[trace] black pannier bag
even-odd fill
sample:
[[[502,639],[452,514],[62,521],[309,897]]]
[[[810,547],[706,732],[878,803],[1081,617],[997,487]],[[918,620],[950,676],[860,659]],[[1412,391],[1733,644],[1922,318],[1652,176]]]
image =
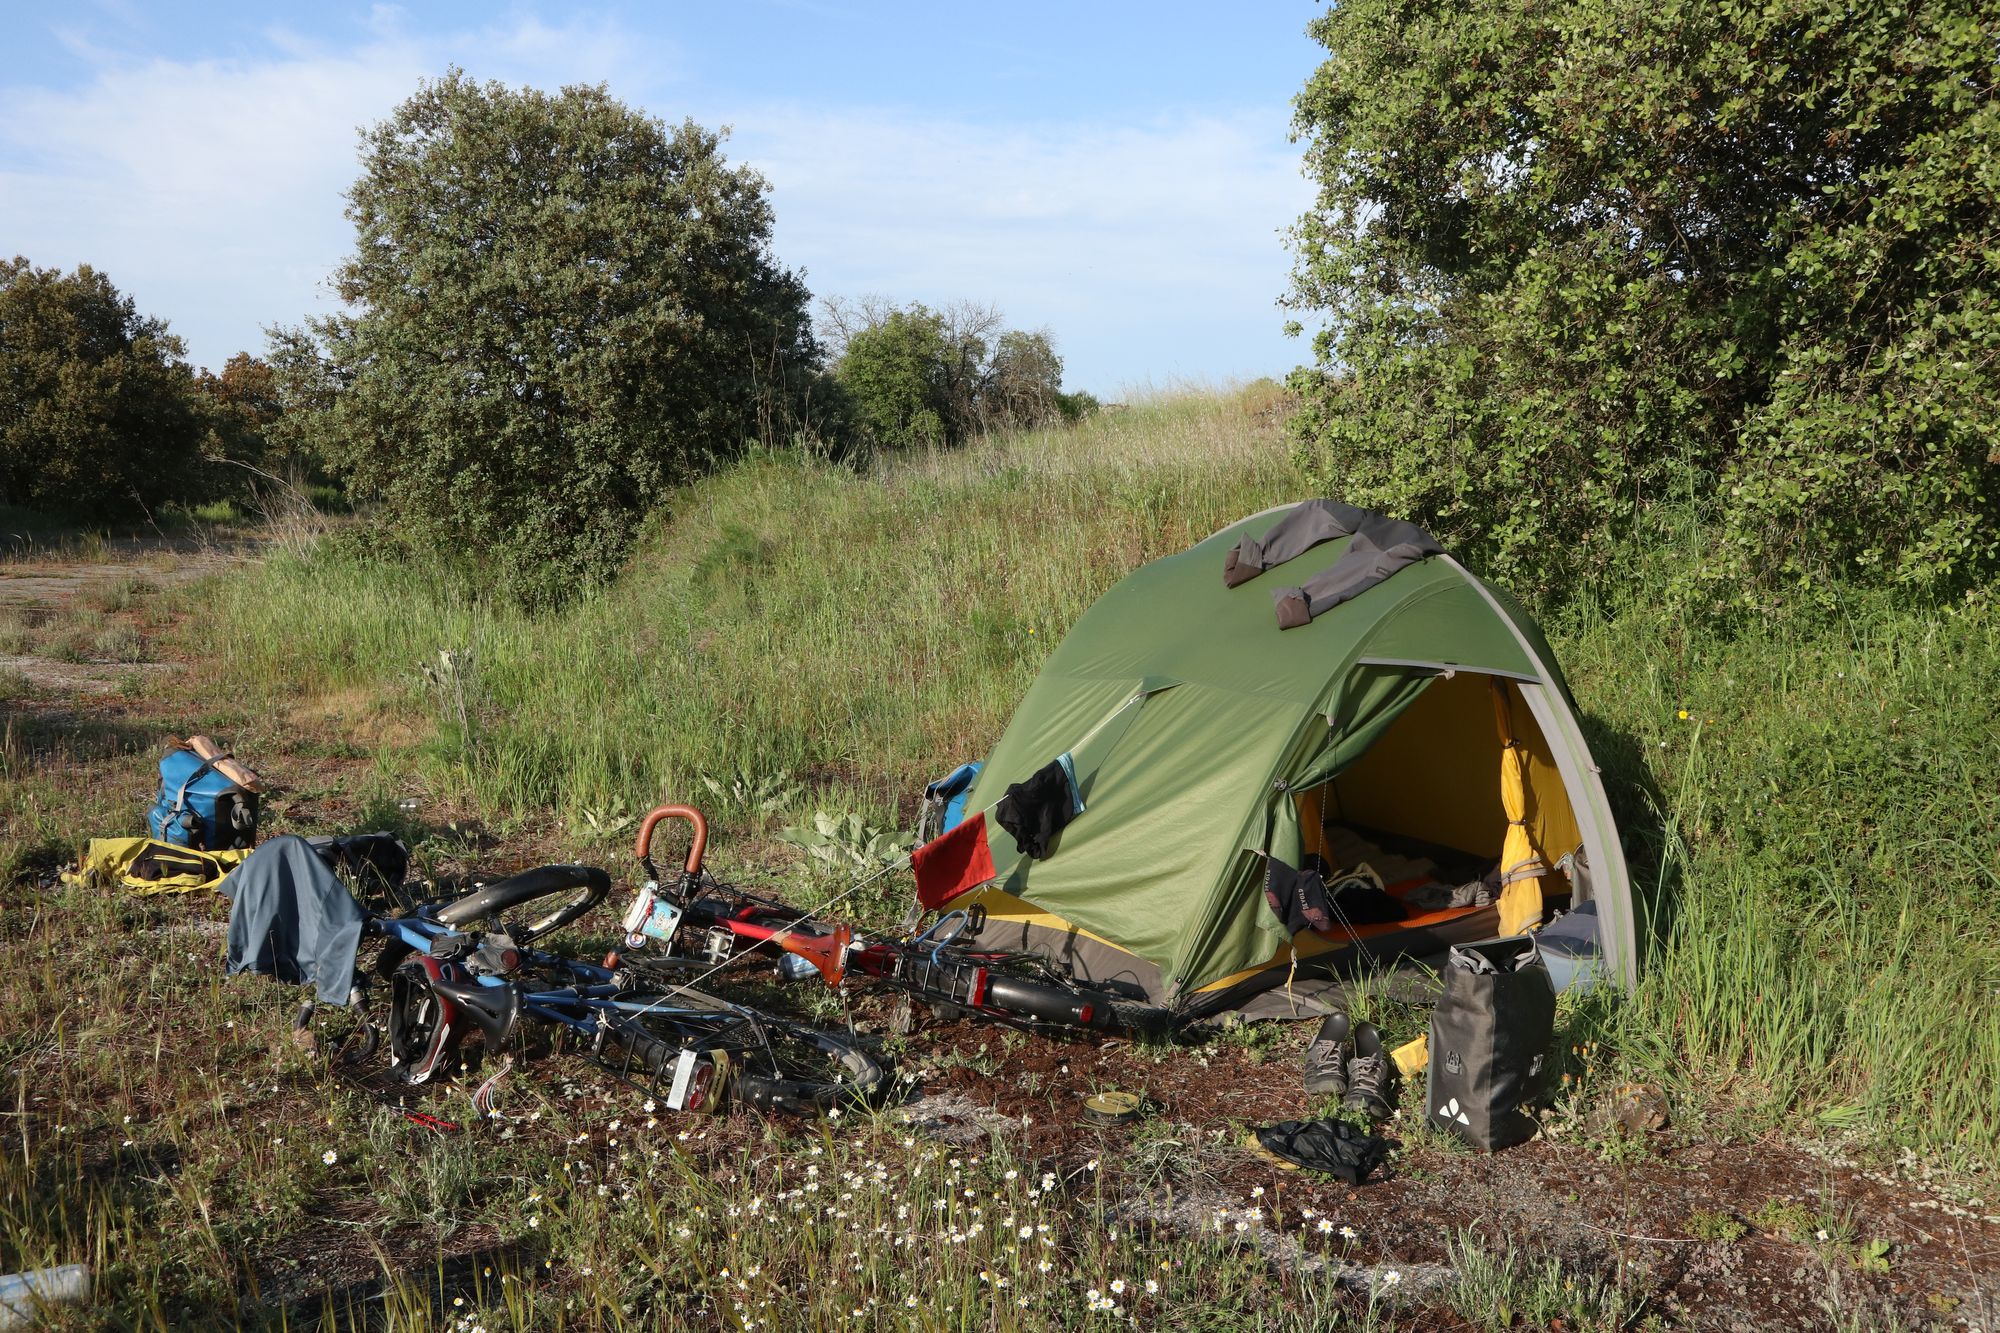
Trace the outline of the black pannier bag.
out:
[[[339,837],[321,836],[306,839],[310,846],[343,880],[362,902],[384,899],[396,906],[409,906],[402,891],[407,875],[410,858],[409,848],[391,832],[380,831]]]
[[[1553,1033],[1556,1001],[1552,980],[1532,937],[1518,936],[1452,947],[1446,964],[1443,993],[1430,1018],[1427,1116],[1432,1125],[1488,1152],[1521,1143],[1533,1136],[1538,1125],[1528,1106],[1539,1093]]]

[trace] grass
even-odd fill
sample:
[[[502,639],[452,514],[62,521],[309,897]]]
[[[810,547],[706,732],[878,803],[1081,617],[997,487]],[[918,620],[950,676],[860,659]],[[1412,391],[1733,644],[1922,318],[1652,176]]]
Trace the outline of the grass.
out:
[[[16,608],[0,608],[0,655],[21,656],[31,652],[37,640],[33,618]]]
[[[1470,1230],[1462,1230],[1447,1245],[1454,1281],[1443,1302],[1476,1328],[1496,1332],[1524,1326],[1533,1328],[1620,1329],[1633,1327],[1644,1313],[1644,1304],[1615,1273],[1610,1280],[1595,1280],[1566,1270],[1558,1260],[1521,1255],[1511,1243],[1491,1241]]]
[[[1027,433],[966,453],[902,460],[871,476],[790,456],[763,455],[676,497],[626,576],[554,617],[534,617],[406,565],[382,563],[351,544],[307,558],[274,558],[256,578],[216,590],[208,649],[243,696],[277,707],[358,688],[435,739],[403,759],[410,781],[469,797],[486,810],[597,810],[620,800],[643,809],[667,793],[707,795],[706,776],[723,788],[718,823],[762,816],[756,793],[779,776],[799,789],[791,823],[807,824],[815,807],[860,813],[870,825],[893,826],[925,779],[995,738],[1047,648],[1097,595],[1136,563],[1183,547],[1244,512],[1281,502],[1292,487],[1276,431],[1246,432],[1244,405],[1229,399],[1185,398],[1138,405],[1069,433]],[[455,655],[448,687],[421,673],[444,651]],[[312,606],[312,632],[300,632],[300,607]]]
[[[0,1101],[0,1270],[83,1260],[99,1274],[100,1307],[56,1327],[303,1326],[323,1316],[389,1328],[864,1327],[990,1329],[1093,1326],[1114,1306],[1149,1328],[1396,1327],[1400,1305],[1352,1296],[1235,1238],[1131,1227],[1082,1159],[1036,1159],[1029,1133],[950,1148],[880,1117],[815,1130],[749,1116],[713,1123],[661,1119],[566,1055],[509,1077],[506,1128],[476,1137],[430,1136],[287,1037],[289,1005],[263,980],[222,978],[213,924],[178,903],[47,888],[46,873],[82,833],[129,827],[164,732],[212,729],[252,758],[281,750],[315,770],[270,805],[274,823],[312,829],[332,800],[362,822],[421,832],[425,865],[471,861],[488,842],[605,859],[623,856],[634,813],[669,795],[711,807],[720,867],[809,896],[842,881],[778,834],[852,813],[863,831],[906,829],[921,782],[989,749],[1042,659],[1084,607],[1131,567],[1298,493],[1266,390],[1148,400],[1066,432],[1019,435],[856,473],[797,456],[764,453],[671,497],[627,570],[561,613],[536,617],[371,550],[363,527],[301,526],[263,562],[194,588],[109,580],[70,626],[86,640],[166,606],[184,617],[170,647],[202,664],[178,696],[132,695],[88,720],[8,710],[0,738]],[[2000,1144],[1989,1092],[2000,1079],[2000,608],[1983,596],[1938,609],[1856,594],[1839,620],[1694,631],[1642,594],[1574,610],[1547,626],[1579,699],[1653,927],[1639,991],[1563,1006],[1567,1115],[1629,1081],[1664,1087],[1679,1124],[1919,1154],[1941,1170],[1989,1167]],[[1622,1274],[1581,1271],[1467,1231],[1453,1243],[1454,1284],[1434,1299],[1472,1325],[1634,1326],[1650,1316]],[[1211,1187],[1199,1134],[1162,1122],[1137,1136],[1127,1167],[1172,1192]],[[1796,1219],[1714,1212],[1688,1227],[1719,1242]],[[930,1064],[1003,1069],[1017,1053],[997,1034],[985,1049],[927,1051]],[[1269,1221],[1320,1259],[1346,1250],[1271,1199]],[[1828,1263],[1854,1273],[1891,1260],[1859,1232]],[[1358,1008],[1407,1029],[1416,1021],[1365,988]],[[891,919],[906,890],[887,884],[860,912]],[[1269,1027],[1223,1040],[1284,1057]],[[1163,1080],[1187,1076],[1175,1051],[1161,1054]]]
[[[79,600],[98,611],[106,613],[122,612],[130,609],[139,598],[158,591],[156,583],[136,573],[126,573],[96,581],[84,590]]]
[[[155,513],[115,523],[85,525],[70,517],[0,503],[0,560],[29,563],[60,559],[98,562],[114,554],[121,540],[170,537],[200,540],[241,533],[247,528],[245,508],[230,499],[194,504],[164,506]]]
[[[1853,600],[1844,619],[1828,625],[1780,625],[1727,638],[1690,634],[1660,613],[1589,618],[1558,637],[1557,645],[1594,725],[1593,743],[1621,812],[1629,860],[1650,889],[1661,930],[1638,994],[1613,1020],[1626,1075],[1664,1083],[1685,1102],[1723,1094],[1773,1128],[1843,1130],[1990,1163],[2000,1130],[1983,1109],[2000,1074],[2000,1011],[1992,1003],[2000,955],[2000,615],[1986,596],[1938,610],[1904,608],[1877,594]]]
[[[1296,493],[1262,402],[1183,396],[1097,417],[1076,434],[1030,434],[857,473],[767,454],[674,497],[625,576],[556,616],[534,617],[349,546],[275,560],[217,590],[208,643],[235,689],[273,709],[358,688],[429,740],[392,759],[411,781],[495,812],[640,808],[665,795],[701,797],[722,825],[810,824],[813,811],[854,812],[872,827],[905,827],[922,781],[988,749],[1047,651],[1081,610],[1129,568]],[[1643,986],[1607,1020],[1619,1078],[1664,1082],[1678,1100],[1701,1103],[1719,1093],[1772,1125],[1834,1130],[1991,1158],[2000,1129],[1982,1110],[2000,1079],[2000,1007],[1980,1003],[1970,1021],[1943,1025],[2000,972],[2000,610],[1985,596],[1943,609],[1909,608],[1878,594],[1856,597],[1835,623],[1786,623],[1724,635],[1691,630],[1642,597],[1616,610],[1584,609],[1550,626],[1591,730],[1656,928]],[[464,654],[446,695],[419,672],[441,650]]]

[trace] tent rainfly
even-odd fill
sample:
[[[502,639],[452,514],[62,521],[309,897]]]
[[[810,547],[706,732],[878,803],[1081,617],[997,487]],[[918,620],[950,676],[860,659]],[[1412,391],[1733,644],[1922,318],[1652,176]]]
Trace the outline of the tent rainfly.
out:
[[[990,835],[995,877],[972,898],[987,913],[980,942],[1031,950],[1067,962],[1077,977],[1199,1017],[1232,1009],[1269,1014],[1354,965],[1436,953],[1449,944],[1532,928],[1554,907],[1595,903],[1605,971],[1628,986],[1636,979],[1635,927],[1628,875],[1614,820],[1570,695],[1545,638],[1517,602],[1451,560],[1423,530],[1329,501],[1312,501],[1244,519],[1184,552],[1143,565],[1099,598],[1054,651],[974,781],[964,808],[981,812],[1059,757],[1077,810],[1037,857],[996,826]],[[1266,898],[1274,873],[1319,863],[1338,874],[1365,858],[1403,907],[1400,919],[1339,919],[1328,929],[1289,929]],[[1458,905],[1434,906],[1460,873],[1492,889]]]

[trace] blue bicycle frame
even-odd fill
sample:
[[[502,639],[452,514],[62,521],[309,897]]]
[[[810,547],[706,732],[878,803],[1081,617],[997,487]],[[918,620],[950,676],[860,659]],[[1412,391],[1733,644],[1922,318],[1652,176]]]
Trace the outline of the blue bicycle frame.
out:
[[[411,1084],[429,1081],[470,1026],[482,1031],[488,1051],[498,1051],[527,1016],[583,1037],[600,1066],[650,1092],[663,1093],[669,1108],[712,1112],[730,1095],[766,1109],[798,1113],[820,1113],[840,1103],[870,1103],[893,1088],[888,1069],[852,1040],[669,982],[641,992],[627,972],[528,947],[527,943],[578,918],[601,900],[610,885],[600,869],[545,865],[451,902],[426,904],[406,915],[371,918],[368,928],[386,942],[377,971],[391,980],[394,996],[387,1029],[392,1067]],[[500,912],[570,894],[555,911],[530,924],[502,926]],[[607,1039],[622,1053],[623,1065],[610,1063]]]

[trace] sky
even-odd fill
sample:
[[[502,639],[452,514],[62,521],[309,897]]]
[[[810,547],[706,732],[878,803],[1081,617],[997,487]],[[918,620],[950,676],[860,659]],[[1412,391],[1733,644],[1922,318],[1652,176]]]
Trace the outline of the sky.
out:
[[[992,304],[1013,327],[1048,330],[1065,362],[1067,385],[1114,399],[1130,391],[1280,375],[1310,355],[1304,342],[1283,336],[1287,229],[1313,197],[1289,133],[1292,99],[1324,54],[1304,33],[1320,6],[1268,0],[1233,6],[1193,3],[868,4],[855,0],[657,0],[653,3],[360,5],[114,0],[0,0],[0,249],[63,270],[89,262],[185,340],[191,361],[216,369],[235,352],[264,350],[264,329],[337,310],[327,277],[353,244],[341,197],[358,173],[358,132],[454,64],[476,79],[547,88],[603,82],[618,99],[665,121],[730,127],[726,154],[766,176],[776,217],[774,251],[820,297]]]

